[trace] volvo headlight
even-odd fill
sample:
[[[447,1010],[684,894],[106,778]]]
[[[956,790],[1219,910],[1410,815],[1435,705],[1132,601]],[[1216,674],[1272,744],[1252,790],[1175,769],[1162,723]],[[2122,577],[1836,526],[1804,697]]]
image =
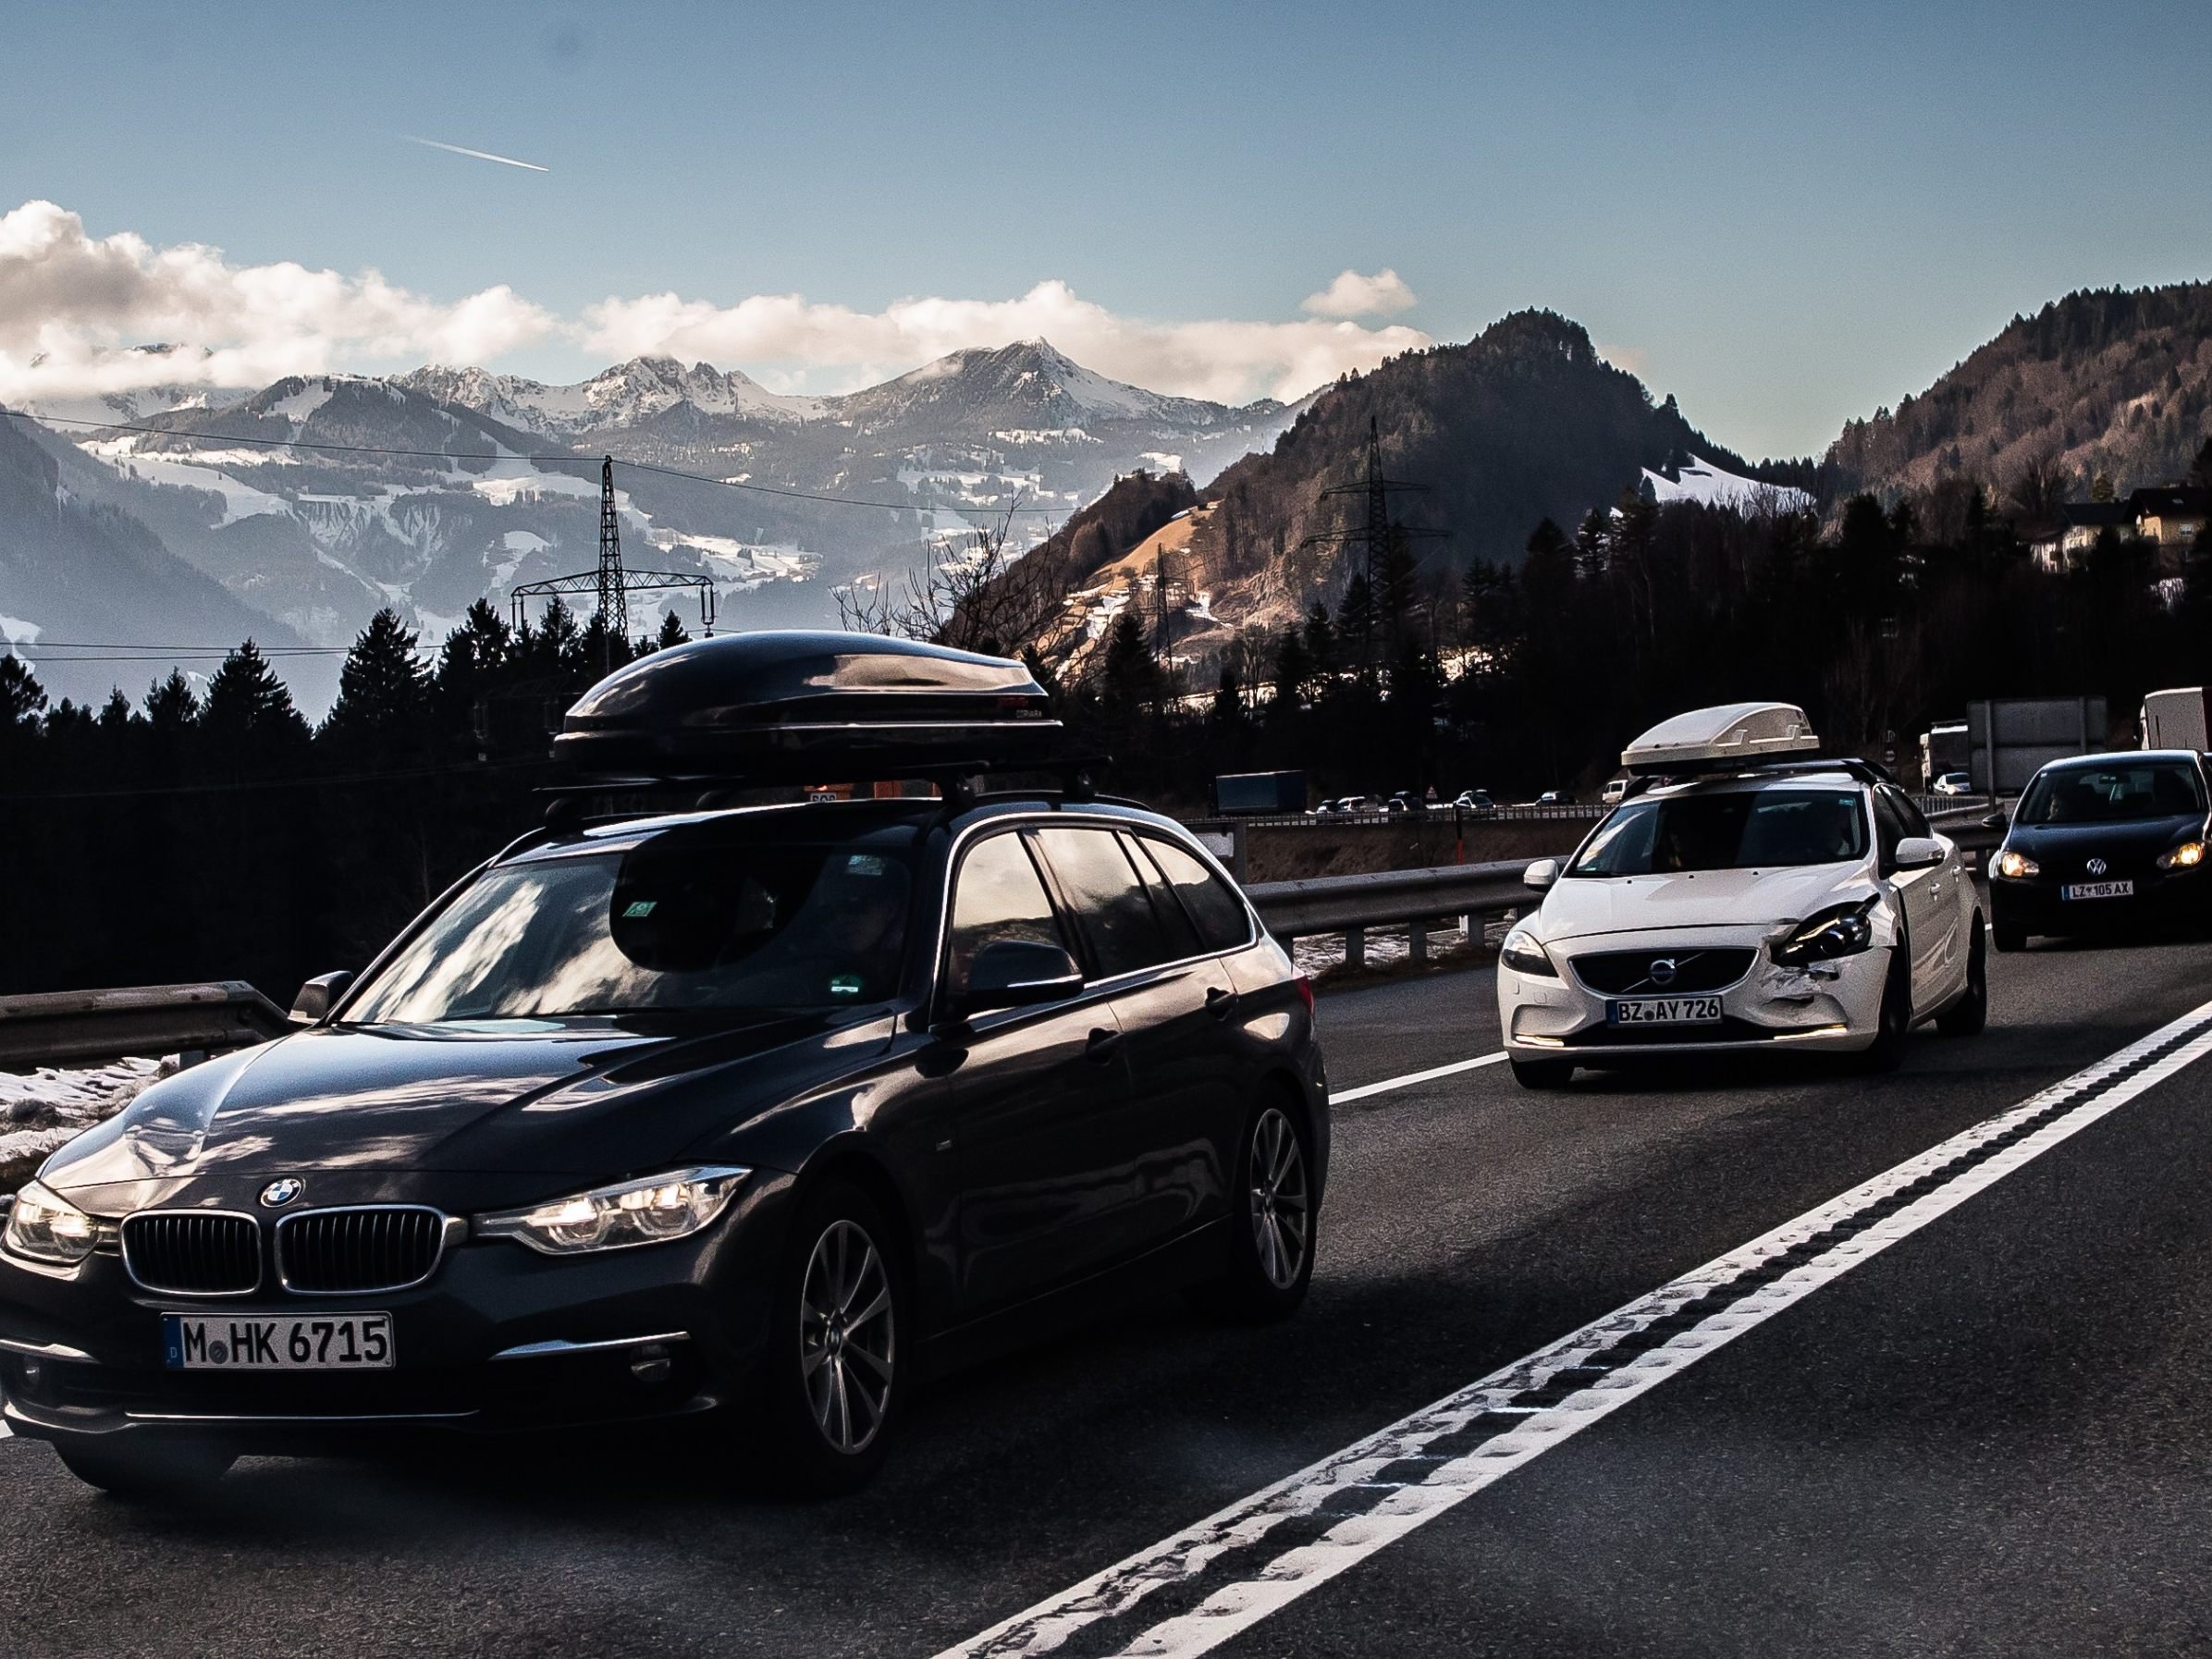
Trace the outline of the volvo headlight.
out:
[[[1870,948],[1873,938],[1872,912],[1879,900],[1872,898],[1832,907],[1805,919],[1773,947],[1774,960],[1784,965],[1793,966],[1860,953]]]
[[[2017,879],[2035,876],[2041,872],[2036,861],[2016,851],[2008,850],[2000,854],[1995,864],[1996,874],[1999,877]]]
[[[685,1237],[711,1224],[723,1211],[749,1170],[715,1166],[683,1170],[606,1186],[524,1209],[477,1216],[473,1227],[478,1236],[510,1238],[547,1255],[568,1255],[634,1247]]]
[[[1,1240],[8,1251],[30,1260],[58,1265],[74,1265],[90,1256],[100,1241],[102,1223],[35,1180],[19,1190]]]
[[[1520,973],[1534,977],[1557,977],[1556,970],[1537,936],[1524,925],[1516,927],[1509,931],[1501,948],[1500,957],[1504,964]]]
[[[2157,867],[2166,870],[2193,868],[2202,864],[2207,852],[2205,841],[2193,839],[2173,848],[2157,859]]]

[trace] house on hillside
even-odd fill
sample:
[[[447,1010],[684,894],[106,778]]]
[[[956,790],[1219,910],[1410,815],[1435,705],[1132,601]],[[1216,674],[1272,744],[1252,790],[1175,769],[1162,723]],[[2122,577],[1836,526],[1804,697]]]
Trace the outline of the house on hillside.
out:
[[[2078,568],[2103,532],[2108,529],[2123,535],[2133,532],[2136,513],[2131,502],[2122,501],[2066,503],[2060,510],[2059,522],[2031,541],[2030,548],[2036,570],[2057,574]]]
[[[2200,544],[2212,501],[2212,490],[2182,485],[2170,485],[2135,490],[2128,500],[2137,535],[2157,547],[2162,572],[2174,575]]]

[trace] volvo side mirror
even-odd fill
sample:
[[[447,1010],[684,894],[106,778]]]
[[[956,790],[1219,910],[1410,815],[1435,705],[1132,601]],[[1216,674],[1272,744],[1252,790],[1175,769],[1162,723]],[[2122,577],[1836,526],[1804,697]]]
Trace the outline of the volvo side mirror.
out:
[[[1894,865],[1900,870],[1923,868],[1941,864],[1946,854],[1942,843],[1934,837],[1923,836],[1909,836],[1900,840],[1893,855]]]
[[[965,982],[953,1000],[961,1014],[1054,1002],[1080,993],[1084,982],[1080,969],[1069,953],[1058,945],[1033,940],[1002,940],[987,942],[975,952]]]
[[[353,970],[340,970],[315,977],[305,981],[295,997],[289,1017],[293,1025],[311,1026],[325,1018],[354,979]]]
[[[1523,884],[1532,891],[1544,891],[1556,883],[1561,874],[1559,861],[1551,857],[1531,862],[1523,873]]]

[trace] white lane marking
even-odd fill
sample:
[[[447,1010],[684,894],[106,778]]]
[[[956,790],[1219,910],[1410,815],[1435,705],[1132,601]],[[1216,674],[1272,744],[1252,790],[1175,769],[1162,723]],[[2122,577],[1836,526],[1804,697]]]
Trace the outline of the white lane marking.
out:
[[[1379,1482],[1390,1490],[1382,1501],[1220,1588],[1189,1612],[1160,1621],[1115,1651],[1159,1659],[1185,1659],[1209,1651],[1441,1514],[1911,1234],[2212,1051],[2212,1030],[2202,1033],[2118,1083],[2112,1075],[2212,1014],[2212,1002],[1882,1174],[1508,1366],[1071,1587],[940,1655],[940,1659],[1006,1659],[1051,1653],[1096,1622],[1124,1614],[1155,1590],[1189,1582],[1227,1552],[1252,1546],[1281,1522],[1315,1514],[1329,1499],[1355,1488],[1373,1489],[1390,1465],[1427,1457],[1430,1469],[1418,1480]],[[1557,1402],[1532,1409],[1511,1407],[1514,1397],[1605,1351],[1708,1293],[1727,1287],[1777,1256],[1962,1161],[2073,1093],[2105,1085],[2095,1095],[1899,1208]],[[1490,1411],[1516,1412],[1517,1421],[1462,1454],[1445,1458],[1426,1449]]]
[[[1507,1059],[1507,1053],[1500,1051],[1380,1081],[1331,1094],[1331,1104],[1344,1104],[1381,1093],[1438,1079],[1501,1063]]]

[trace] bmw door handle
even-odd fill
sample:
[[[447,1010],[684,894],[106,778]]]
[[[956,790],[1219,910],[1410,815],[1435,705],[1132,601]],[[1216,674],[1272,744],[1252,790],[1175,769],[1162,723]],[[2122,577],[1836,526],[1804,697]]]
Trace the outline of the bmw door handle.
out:
[[[1103,1028],[1093,1028],[1089,1034],[1085,1052],[1087,1059],[1096,1063],[1109,1063],[1117,1053],[1121,1045],[1123,1034],[1117,1030]]]
[[[1238,992],[1218,986],[1209,989],[1204,1002],[1207,1012],[1217,1020],[1224,1020],[1228,1018],[1238,1002]]]

